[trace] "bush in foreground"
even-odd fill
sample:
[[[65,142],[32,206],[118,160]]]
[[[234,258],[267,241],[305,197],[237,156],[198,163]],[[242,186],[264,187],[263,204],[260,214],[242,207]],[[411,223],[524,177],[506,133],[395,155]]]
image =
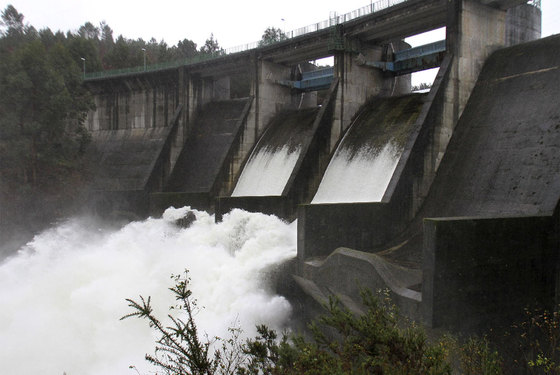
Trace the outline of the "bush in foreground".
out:
[[[410,322],[403,325],[399,320],[395,306],[391,304],[387,295],[375,295],[364,290],[362,297],[366,312],[360,316],[355,315],[333,298],[326,307],[328,312],[310,325],[311,341],[299,335],[278,337],[278,333],[263,326],[257,326],[258,337],[244,341],[240,338],[240,329],[230,328],[231,337],[227,339],[218,338],[201,340],[193,316],[196,310],[196,302],[192,299],[187,272],[180,276],[175,276],[175,285],[170,289],[179,303],[173,309],[180,308],[184,313],[184,320],[169,315],[172,325],[166,327],[154,316],[150,298],[140,297],[140,301],[127,300],[133,312],[120,319],[136,317],[148,320],[150,325],[160,335],[153,355],[146,354],[147,360],[161,369],[166,374],[194,374],[198,375],[229,374],[247,375],[268,374],[347,374],[426,375],[453,374],[450,357],[457,355],[462,374],[501,374],[500,360],[496,352],[491,350],[487,341],[483,339],[472,339],[462,346],[457,344],[456,340],[446,337],[435,343],[429,343],[422,328]],[[216,346],[213,355],[210,348]]]

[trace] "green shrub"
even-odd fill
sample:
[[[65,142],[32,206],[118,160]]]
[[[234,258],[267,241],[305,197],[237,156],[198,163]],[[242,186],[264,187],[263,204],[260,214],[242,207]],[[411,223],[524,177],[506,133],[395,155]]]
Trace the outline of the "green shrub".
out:
[[[445,361],[445,349],[440,345],[432,345],[427,342],[424,331],[411,322],[404,328],[399,327],[396,309],[387,298],[381,298],[369,292],[362,293],[366,313],[360,316],[354,315],[335,298],[330,299],[326,314],[310,325],[312,340],[308,341],[301,336],[283,337],[279,339],[277,333],[264,326],[257,326],[258,336],[241,343],[239,329],[232,329],[230,339],[200,340],[193,314],[197,304],[191,298],[188,275],[176,276],[174,286],[170,288],[179,304],[172,308],[184,310],[186,318],[181,319],[168,315],[173,325],[166,327],[154,316],[149,298],[140,297],[138,302],[128,299],[129,305],[134,311],[120,319],[136,317],[148,320],[150,325],[160,334],[154,355],[146,355],[147,360],[169,374],[320,374],[434,374],[451,374],[451,368]],[[219,342],[223,344],[211,356],[210,346]]]

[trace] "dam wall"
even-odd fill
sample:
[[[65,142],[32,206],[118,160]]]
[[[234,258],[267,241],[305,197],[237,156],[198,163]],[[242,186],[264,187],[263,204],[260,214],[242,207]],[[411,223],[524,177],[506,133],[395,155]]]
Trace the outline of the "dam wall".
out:
[[[556,207],[560,182],[560,177],[557,172],[560,159],[557,149],[560,143],[559,132],[559,109],[555,100],[558,96],[560,41],[558,35],[504,49],[493,54],[486,63],[468,103],[468,109],[463,114],[446,153],[446,163],[441,165],[422,213],[425,217],[436,213],[440,216],[552,215]]]
[[[558,216],[532,216],[492,218],[425,218],[423,231],[424,241],[423,252],[422,321],[430,327],[444,328],[457,332],[480,333],[490,329],[509,329],[511,323],[526,318],[525,309],[537,306],[552,311],[558,303],[556,286],[558,277]]]
[[[552,37],[504,49],[493,54],[486,63],[458,125],[421,214],[425,218],[424,227],[423,265],[424,271],[422,292],[425,297],[424,314],[426,322],[432,326],[466,330],[477,330],[495,323],[504,315],[503,306],[510,306],[512,313],[529,304],[551,307],[557,303],[558,257],[558,203],[560,199],[560,155],[560,110],[555,99],[560,93],[560,36]],[[448,285],[453,285],[458,292],[453,298],[449,296]],[[471,319],[464,320],[464,310],[475,313]],[[451,306],[441,303],[449,297],[455,303]],[[474,275],[467,282],[463,275]],[[502,292],[498,292],[495,285],[500,285]]]
[[[194,128],[197,114],[207,103],[253,96],[239,150],[235,153],[233,171],[239,169],[273,117],[282,110],[316,106],[316,94],[302,91],[286,83],[299,81],[302,72],[315,68],[308,62],[328,56],[334,57],[334,77],[338,81],[329,141],[329,150],[333,151],[362,104],[374,97],[400,96],[410,91],[410,76],[407,72],[395,73],[379,67],[391,62],[397,52],[410,47],[401,40],[411,35],[443,26],[447,27],[446,47],[447,55],[452,57],[440,122],[434,125],[430,153],[435,154],[426,170],[428,175],[437,169],[455,124],[464,106],[484,59],[494,50],[508,44],[531,39],[537,35],[540,10],[527,4],[515,7],[523,1],[493,1],[490,7],[486,1],[458,0],[447,2],[432,0],[409,0],[398,5],[376,10],[357,18],[352,18],[329,28],[320,28],[281,42],[208,59],[204,58],[170,64],[110,72],[106,74],[90,73],[84,83],[93,93],[97,108],[89,114],[87,124],[90,131],[160,128],[169,124],[177,108],[182,107],[169,158],[169,169],[173,170],[182,149]],[[422,192],[429,183],[424,179],[421,185]],[[229,177],[230,181],[237,179],[235,175]],[[230,193],[224,188],[223,195]]]

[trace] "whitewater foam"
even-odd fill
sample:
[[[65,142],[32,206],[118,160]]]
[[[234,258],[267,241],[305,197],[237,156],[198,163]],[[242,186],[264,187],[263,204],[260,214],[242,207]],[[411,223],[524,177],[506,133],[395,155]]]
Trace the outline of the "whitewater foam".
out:
[[[171,274],[181,274],[188,267],[194,297],[202,308],[196,317],[200,330],[211,336],[227,337],[227,328],[237,321],[248,337],[255,334],[254,325],[264,323],[278,330],[286,324],[290,314],[290,304],[282,297],[274,294],[266,280],[267,270],[295,256],[296,242],[295,224],[287,225],[275,217],[235,210],[225,216],[222,223],[215,224],[213,217],[204,212],[194,211],[198,219],[188,228],[178,228],[173,220],[184,215],[189,208],[167,210],[162,219],[150,218],[144,221],[131,223],[118,230],[99,229],[88,221],[74,219],[38,235],[15,255],[0,264],[0,348],[0,361],[3,374],[121,374],[129,372],[128,365],[135,365],[142,374],[151,370],[144,358],[144,353],[153,353],[155,336],[144,321],[133,319],[119,321],[120,317],[130,312],[124,298],[137,299],[138,295],[151,296],[156,314],[163,319],[174,300],[168,289],[172,285]]]
[[[399,160],[400,152],[390,141],[381,150],[374,150],[364,146],[356,154],[351,156],[348,150],[344,149],[336,152],[328,166],[318,189],[312,201],[313,204],[326,203],[378,202],[382,199]]]
[[[280,196],[282,193],[290,177],[299,157],[301,150],[299,149],[290,151],[288,147],[284,147],[273,152],[271,152],[265,149],[261,150],[250,158],[240,177],[231,196]]]

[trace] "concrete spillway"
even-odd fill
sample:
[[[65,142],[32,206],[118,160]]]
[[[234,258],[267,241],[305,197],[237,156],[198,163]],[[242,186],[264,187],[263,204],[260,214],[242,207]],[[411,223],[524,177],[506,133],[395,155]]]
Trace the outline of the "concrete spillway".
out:
[[[88,151],[89,156],[97,168],[94,183],[95,190],[104,191],[141,191],[145,189],[154,170],[154,166],[162,150],[171,130],[168,126],[156,128],[142,129],[103,130],[92,132],[92,143]]]
[[[338,147],[327,169],[312,203],[374,202],[381,201],[401,155],[406,139],[420,112],[423,102],[421,93],[397,98],[379,98],[367,104],[357,117]]]
[[[241,174],[231,197],[250,196],[278,196],[282,194],[300,156],[302,149],[312,135],[313,125],[318,109],[313,108],[296,111],[287,111],[274,118],[255,148]]]
[[[232,100],[208,103],[197,115],[192,132],[187,140],[169,181],[166,190],[174,192],[203,193],[214,192],[218,187],[220,174],[223,170],[227,157],[240,133],[244,118],[247,114],[249,99]]]
[[[498,51],[488,59],[454,133],[431,190],[423,213],[424,217],[462,216],[547,215],[552,214],[560,198],[560,109],[558,101],[560,94],[560,37],[556,36]]]

